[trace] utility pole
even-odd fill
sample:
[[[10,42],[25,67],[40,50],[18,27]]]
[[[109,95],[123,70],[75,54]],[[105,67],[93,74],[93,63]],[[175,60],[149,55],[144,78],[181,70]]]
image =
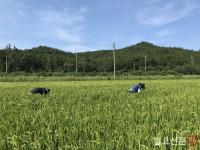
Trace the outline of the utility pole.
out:
[[[7,76],[8,68],[8,59],[6,54],[6,74]]]
[[[144,56],[145,60],[144,59],[145,67],[145,74],[147,70],[147,64],[146,66],[147,59],[147,55]]]
[[[192,72],[193,74],[194,66],[194,59],[192,55],[191,56],[191,60]]]
[[[194,64],[194,60],[192,54],[191,56],[191,63],[192,67]]]
[[[115,80],[115,71],[116,67],[115,64],[116,66],[115,57],[115,43],[113,43],[113,76]]]
[[[76,51],[76,74],[77,76],[78,68],[78,55]]]
[[[136,70],[136,66],[134,62],[134,72]]]

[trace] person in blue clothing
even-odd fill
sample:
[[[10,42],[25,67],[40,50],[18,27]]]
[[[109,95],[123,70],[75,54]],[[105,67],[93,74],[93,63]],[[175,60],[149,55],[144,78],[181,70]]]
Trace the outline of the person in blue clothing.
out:
[[[144,89],[145,89],[145,84],[143,83],[139,83],[137,84],[132,86],[129,90],[129,92],[136,93],[142,92],[140,91]]]

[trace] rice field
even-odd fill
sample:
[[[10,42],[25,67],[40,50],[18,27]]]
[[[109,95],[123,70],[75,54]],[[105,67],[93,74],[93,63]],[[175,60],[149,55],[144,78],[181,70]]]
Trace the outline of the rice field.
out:
[[[71,150],[127,150],[154,150],[177,149],[200,149],[197,138],[200,134],[200,79],[185,79],[183,80],[147,80],[143,81],[146,85],[146,89],[138,94],[132,94],[127,92],[131,85],[139,82],[138,80],[82,81],[65,81],[25,82],[0,82],[0,149],[10,150],[15,149],[20,150],[33,149],[37,150],[41,149],[58,150],[64,149]],[[46,87],[51,89],[51,94],[46,96],[34,95],[28,93],[34,87]]]

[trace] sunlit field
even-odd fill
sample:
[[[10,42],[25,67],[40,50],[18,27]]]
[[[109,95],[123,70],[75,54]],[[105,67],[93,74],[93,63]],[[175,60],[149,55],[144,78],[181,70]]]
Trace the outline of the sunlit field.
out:
[[[141,150],[146,149],[166,149],[167,146],[173,149],[185,149],[189,146],[188,142],[188,138],[193,135],[197,136],[200,135],[200,80],[196,79],[182,80],[147,80],[143,81],[146,85],[146,89],[138,94],[127,93],[130,85],[140,82],[136,80],[104,81],[72,81],[30,82],[0,83],[0,149],[67,149],[71,150],[78,149],[90,150],[119,149]],[[46,96],[34,95],[28,94],[33,87],[46,87],[51,89],[51,94]],[[200,149],[197,144],[193,144],[196,149]]]

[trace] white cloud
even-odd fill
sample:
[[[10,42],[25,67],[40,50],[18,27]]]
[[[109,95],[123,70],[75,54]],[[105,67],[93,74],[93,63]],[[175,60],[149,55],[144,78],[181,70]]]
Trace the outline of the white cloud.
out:
[[[5,40],[8,40],[8,37],[14,40],[14,36],[2,31],[11,31],[15,33],[20,32],[15,29],[21,30],[20,33],[24,37],[31,39],[33,43],[43,43],[44,45],[52,42],[57,44],[57,43],[69,45],[75,43],[80,43],[83,41],[84,35],[83,33],[85,28],[86,28],[85,23],[87,11],[87,7],[81,7],[76,9],[74,8],[70,8],[65,5],[61,5],[58,7],[54,7],[53,5],[42,7],[44,6],[37,7],[33,6],[31,1],[19,0],[0,0],[0,23],[4,22],[9,23],[10,27],[3,26],[0,31],[4,33]]]
[[[143,9],[136,14],[136,18],[141,24],[146,25],[156,26],[160,26],[171,23],[178,20],[185,18],[194,14],[199,6],[194,2],[198,2],[195,0],[185,0],[169,1],[165,2],[160,0],[149,0],[147,5],[145,5]]]
[[[39,16],[42,22],[47,23],[53,25],[72,25],[72,24],[80,21],[84,21],[84,17],[82,13],[83,13],[85,12],[80,11],[74,14],[71,12],[66,8],[62,11],[58,10],[43,10],[39,12]]]
[[[78,52],[91,51],[98,50],[95,48],[91,47],[78,44],[73,44],[75,45],[71,45],[63,47],[62,49],[66,51],[74,52]]]
[[[18,10],[18,12],[17,12],[19,16],[24,17],[26,17],[27,16],[25,12],[22,10]]]
[[[77,10],[70,10],[67,8],[62,9],[64,10],[43,10],[38,12],[37,15],[39,19],[40,23],[40,26],[44,29],[40,32],[39,36],[42,38],[46,38],[55,40],[59,40],[68,43],[66,44],[75,43],[80,43],[82,40],[82,36],[81,32],[85,27],[84,23],[85,21],[85,15],[87,11],[88,10],[84,7]]]
[[[146,3],[147,4],[153,4],[158,3],[164,0],[147,0]]]
[[[165,29],[161,30],[157,33],[159,37],[165,37],[173,34],[174,32],[170,29]]]
[[[25,9],[25,6],[21,0],[0,0],[0,21],[2,22],[6,22],[15,23],[19,21],[21,19],[26,16],[24,9]]]
[[[72,43],[77,42],[77,43],[81,42],[81,38],[77,35],[72,35],[74,34],[69,32],[66,30],[61,28],[56,30],[55,31],[55,32],[60,39],[66,42]]]
[[[99,42],[101,43],[94,43],[92,44],[91,42],[91,45],[87,46],[83,44],[79,43],[74,43],[71,45],[66,46],[61,49],[63,49],[67,51],[78,52],[90,51],[103,50],[112,49],[112,44],[114,43]]]

